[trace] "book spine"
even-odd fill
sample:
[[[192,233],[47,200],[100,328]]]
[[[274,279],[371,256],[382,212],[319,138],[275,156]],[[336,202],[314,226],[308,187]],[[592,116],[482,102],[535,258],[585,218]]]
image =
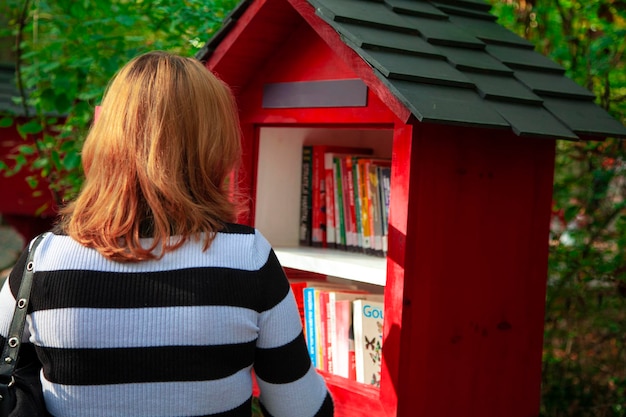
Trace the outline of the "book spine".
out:
[[[355,156],[351,158],[351,170],[353,189],[352,197],[354,209],[355,239],[356,250],[360,252],[364,250],[362,220],[362,201],[360,197],[361,187],[361,183],[358,163],[361,158]]]
[[[352,173],[352,159],[351,155],[346,157],[342,158],[342,178],[346,186],[344,188],[344,203],[346,235],[346,246],[349,251],[355,251],[357,246],[356,233],[356,218],[354,200],[353,178]]]
[[[380,185],[379,170],[380,167],[374,164],[370,164],[369,169],[369,179],[370,203],[372,208],[371,225],[373,232],[374,238],[372,242],[372,252],[377,255],[382,255],[382,238],[383,234],[381,208],[380,192],[379,183]]]
[[[368,254],[372,252],[372,240],[373,236],[371,224],[371,215],[372,211],[369,184],[369,173],[370,159],[360,159],[357,166],[359,174],[359,199],[361,202],[361,224],[363,247],[364,252]]]
[[[337,322],[336,299],[336,291],[328,291],[327,308],[327,335],[328,351],[328,372],[336,374],[336,363],[338,354],[337,349]]]
[[[354,358],[354,343],[350,341],[350,334],[352,323],[352,302],[349,300],[336,300],[331,302],[334,306],[334,314],[333,345],[333,356],[334,360],[333,367],[334,373],[345,378],[350,378],[350,369],[353,368],[353,361],[351,364],[351,352],[352,354],[352,362]]]
[[[308,350],[311,361],[314,367],[317,367],[317,356],[315,318],[315,308],[314,310],[315,302],[314,300],[315,296],[315,288],[311,287],[307,287],[303,289],[305,318],[305,333]]]
[[[333,248],[336,246],[335,226],[335,184],[333,172],[333,158],[332,153],[325,153],[324,156],[325,182],[325,187],[326,195],[325,193],[326,203],[325,209],[326,219],[326,234],[325,232],[327,246]]]
[[[335,213],[336,243],[339,248],[345,249],[347,244],[346,240],[346,236],[344,202],[343,183],[342,178],[341,157],[333,157],[333,168],[335,179]]]
[[[380,184],[381,190],[380,194],[381,198],[382,224],[383,229],[382,236],[382,250],[385,255],[387,253],[388,245],[388,230],[390,199],[390,193],[391,167],[380,167]]]
[[[329,349],[328,330],[328,299],[329,301],[328,291],[324,290],[321,290],[316,292],[318,298],[316,307],[319,312],[318,351],[318,362],[322,365],[318,368],[329,373],[329,361],[330,359],[328,353]]]
[[[311,246],[312,228],[312,146],[303,146],[302,151],[301,193],[300,218],[300,223],[299,240],[301,245]]]
[[[320,247],[324,246],[325,240],[323,233],[325,229],[325,189],[324,162],[324,152],[325,146],[313,146],[312,155],[312,234],[311,238],[312,246]],[[323,215],[324,219],[322,220]]]

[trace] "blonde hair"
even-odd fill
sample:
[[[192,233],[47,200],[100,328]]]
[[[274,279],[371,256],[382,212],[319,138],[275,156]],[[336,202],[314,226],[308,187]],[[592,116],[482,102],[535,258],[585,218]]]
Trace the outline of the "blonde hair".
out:
[[[230,89],[197,60],[158,51],[146,53],[132,60],[119,71],[108,86],[103,100],[101,113],[88,134],[82,152],[85,181],[78,197],[61,211],[60,228],[83,245],[94,248],[110,260],[134,262],[162,257],[165,252],[173,251],[191,237],[198,239],[204,232],[204,250],[208,249],[217,232],[228,222],[235,221],[238,205],[233,200],[227,180],[241,159],[241,135],[236,105]],[[144,236],[154,237],[150,247],[143,247],[139,238]]]

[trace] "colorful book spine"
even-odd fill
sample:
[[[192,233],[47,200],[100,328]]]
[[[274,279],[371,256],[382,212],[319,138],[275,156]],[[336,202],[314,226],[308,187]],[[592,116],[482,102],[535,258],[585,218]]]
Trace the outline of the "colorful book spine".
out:
[[[316,347],[316,351],[317,359],[316,357],[317,368],[323,371],[328,371],[328,356],[327,351],[328,347],[327,332],[327,315],[328,293],[327,291],[320,289],[315,289],[315,317],[316,339],[317,346]]]
[[[313,150],[311,146],[303,146],[302,151],[301,189],[300,219],[299,238],[300,245],[310,246],[312,242],[311,240],[312,236],[312,152]]]
[[[316,337],[315,314],[315,287],[307,287],[303,289],[305,320],[305,334],[309,355],[312,363],[314,367],[317,367],[317,348]]]
[[[325,234],[325,225],[326,221],[325,216],[322,216],[326,202],[326,190],[324,174],[324,164],[323,155],[325,147],[317,146],[312,146],[312,205],[311,209],[312,213],[312,231],[311,242],[312,246],[319,247],[325,246],[326,239]]]
[[[383,254],[386,254],[388,249],[388,234],[389,218],[390,196],[391,167],[380,167],[379,174],[380,181],[379,179],[382,222],[382,248]]]
[[[370,164],[369,169],[369,203],[371,208],[372,214],[370,221],[373,234],[373,238],[371,242],[371,249],[373,254],[382,255],[382,244],[383,228],[382,223],[383,221],[381,211],[379,167],[374,164]]]
[[[342,291],[328,291],[328,343],[330,352],[328,371],[342,377],[356,379],[351,371],[354,371],[354,342],[352,332],[352,301],[361,298],[366,298],[369,294],[364,291],[356,290],[346,290]]]
[[[341,157],[333,156],[333,170],[335,181],[335,216],[336,244],[338,248],[345,249],[347,245],[346,235],[345,218],[344,189],[343,185]]]
[[[326,192],[325,197],[326,207],[325,211],[326,215],[326,237],[327,247],[336,248],[336,222],[335,211],[336,213],[335,204],[335,182],[333,170],[333,154],[327,151],[324,155],[325,185]]]
[[[328,154],[353,154],[357,153],[370,154],[374,151],[370,148],[328,145],[313,145],[313,160],[312,179],[313,185],[312,208],[312,246],[328,247],[330,241],[331,247],[334,243],[335,239],[334,235],[329,240],[329,220],[333,221],[334,226],[334,212],[328,208],[333,207],[332,203],[333,199],[332,176],[332,158],[328,162]]]
[[[347,155],[343,161],[343,166],[342,166],[345,184],[348,184],[344,193],[344,197],[347,202],[346,223],[346,237],[348,250],[353,251],[358,251],[359,245],[359,240],[357,226],[357,209],[355,197],[355,187],[353,166],[355,157],[351,155]]]
[[[358,181],[358,201],[360,202],[359,206],[361,214],[359,218],[362,247],[365,253],[370,253],[372,244],[373,234],[371,224],[371,206],[369,198],[369,173],[368,168],[370,164],[370,159],[359,159],[357,163]]]

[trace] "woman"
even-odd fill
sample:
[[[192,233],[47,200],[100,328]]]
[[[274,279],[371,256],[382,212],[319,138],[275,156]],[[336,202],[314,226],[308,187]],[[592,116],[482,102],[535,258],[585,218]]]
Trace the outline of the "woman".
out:
[[[255,228],[234,224],[238,209],[227,183],[241,155],[238,115],[229,89],[196,60],[153,51],[132,60],[116,75],[106,92],[101,111],[84,144],[82,158],[86,178],[78,198],[62,210],[58,230],[48,234],[37,248],[34,260],[35,275],[26,332],[43,367],[41,378],[47,408],[55,417],[122,416],[251,416],[253,369],[260,389],[260,402],[267,416],[332,416],[334,405],[324,382],[311,365],[303,337],[300,317],[286,277],[268,242]],[[6,336],[25,260],[24,253],[0,294],[0,333]]]

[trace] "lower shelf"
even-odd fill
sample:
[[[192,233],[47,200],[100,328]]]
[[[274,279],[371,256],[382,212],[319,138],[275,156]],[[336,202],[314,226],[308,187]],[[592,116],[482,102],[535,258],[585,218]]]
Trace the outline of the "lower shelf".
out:
[[[386,258],[378,257],[357,253],[328,249],[308,247],[278,247],[273,249],[283,267],[291,268],[308,271],[324,275],[328,275],[376,285],[384,286],[386,282]]]
[[[335,407],[335,416],[340,417],[362,417],[385,416],[388,414],[380,399],[380,391],[378,388],[359,383],[331,374],[326,373],[322,371],[318,371],[325,379],[334,401]]]

